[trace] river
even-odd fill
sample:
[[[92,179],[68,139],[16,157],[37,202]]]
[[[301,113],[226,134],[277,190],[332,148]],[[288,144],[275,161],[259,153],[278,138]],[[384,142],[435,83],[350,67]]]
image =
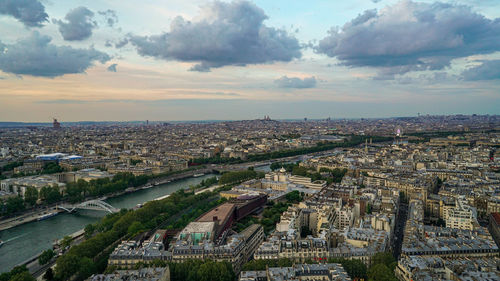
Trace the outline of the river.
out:
[[[43,221],[28,223],[6,230],[0,232],[0,237],[5,243],[0,249],[0,272],[8,271],[16,265],[25,261],[43,251],[52,247],[53,241],[75,232],[85,227],[87,224],[95,222],[105,215],[105,212],[89,211],[82,210],[74,214],[61,214]],[[137,205],[174,192],[180,189],[199,184],[204,179],[215,176],[213,175],[206,175],[201,177],[184,179],[131,193],[107,199],[106,202],[117,208],[131,208]]]

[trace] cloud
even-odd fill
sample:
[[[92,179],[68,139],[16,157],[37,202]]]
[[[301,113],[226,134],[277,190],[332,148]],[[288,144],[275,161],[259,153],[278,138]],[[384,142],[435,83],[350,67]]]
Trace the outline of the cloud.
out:
[[[316,47],[316,51],[338,59],[342,65],[358,67],[368,66],[381,68],[386,76],[421,70],[441,70],[450,65],[451,60],[478,54],[487,54],[500,50],[500,18],[493,20],[486,18],[482,15],[475,12],[468,6],[436,2],[432,4],[428,3],[417,3],[410,1],[401,1],[396,4],[380,10],[367,10],[340,28],[332,28],[327,36],[321,40]]]
[[[292,77],[282,76],[281,78],[274,80],[274,82],[278,87],[285,88],[295,88],[299,89],[310,88],[314,88],[316,85],[317,81],[315,77],[314,76],[301,79],[302,78]]]
[[[19,40],[14,44],[7,45],[0,42],[0,69],[5,72],[20,75],[26,75],[48,77],[55,77],[73,73],[82,73],[97,61],[104,63],[111,59],[108,55],[92,48],[88,49],[75,49],[69,46],[57,46],[50,43],[52,38],[48,36],[44,36],[35,31],[27,38]]]
[[[48,20],[48,15],[45,11],[45,8],[41,2],[37,0],[0,0],[0,14],[10,15],[22,22],[25,26],[30,27],[39,27]]]
[[[478,66],[472,67],[464,71],[461,75],[463,79],[467,81],[488,80],[496,80],[500,79],[500,60],[489,60],[487,61],[482,61],[482,64]]]
[[[397,83],[402,84],[419,84],[417,83],[434,84],[441,83],[445,82],[450,81],[453,79],[455,80],[456,78],[455,76],[451,76],[446,72],[431,72],[433,73],[425,74],[421,74],[416,77],[407,76],[407,75],[402,76],[395,79]],[[384,80],[382,79],[375,79],[378,80]]]
[[[170,31],[159,35],[145,36],[131,35],[129,40],[136,47],[139,54],[165,60],[176,60],[186,62],[199,62],[190,70],[197,71],[210,71],[210,69],[230,65],[244,66],[250,64],[272,63],[278,61],[287,62],[301,57],[301,47],[297,39],[284,30],[268,27],[262,23],[267,17],[262,9],[247,1],[238,1],[227,3],[215,1],[203,8],[201,17],[198,21],[192,22],[178,16],[171,22]]]
[[[169,99],[155,99],[151,100],[139,99],[108,99],[92,100],[70,99],[62,99],[40,100],[34,101],[35,103],[46,104],[86,104],[95,103],[93,104],[102,103],[133,103],[140,104],[138,103],[153,105],[177,103],[184,103],[187,105],[191,105],[194,103],[200,102],[202,103],[206,102],[221,101],[219,102],[241,100],[243,99],[236,98],[242,96],[236,93],[230,92],[197,92],[195,91],[187,93],[199,96],[198,98],[185,98],[181,99],[177,98]]]
[[[117,72],[117,64],[111,64],[107,69],[108,71],[113,72]]]
[[[85,104],[90,102],[91,101],[82,100],[64,99],[58,99],[54,100],[44,100],[34,101],[35,103],[42,104]]]
[[[59,25],[59,30],[65,41],[79,41],[84,40],[88,38],[92,35],[92,30],[97,27],[97,23],[92,20],[94,13],[85,7],[81,6],[69,11],[65,17],[66,22],[59,20],[52,20],[55,24]]]
[[[115,48],[121,48],[128,44],[129,42],[130,41],[126,38],[123,39],[119,41],[119,42],[115,44]]]
[[[116,11],[109,9],[104,11],[99,11],[98,14],[104,17],[107,25],[110,27],[112,27],[118,22],[118,18],[116,12]]]

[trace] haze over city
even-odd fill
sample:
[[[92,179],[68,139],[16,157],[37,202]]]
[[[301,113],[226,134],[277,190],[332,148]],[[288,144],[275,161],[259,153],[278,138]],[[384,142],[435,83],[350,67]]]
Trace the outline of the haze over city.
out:
[[[51,115],[66,121],[93,120],[224,120],[253,119],[269,113],[274,118],[340,118],[414,116],[418,114],[496,114],[500,105],[499,93],[500,79],[500,1],[368,1],[140,1],[75,1],[20,1],[2,0],[0,4],[0,121],[50,121]]]

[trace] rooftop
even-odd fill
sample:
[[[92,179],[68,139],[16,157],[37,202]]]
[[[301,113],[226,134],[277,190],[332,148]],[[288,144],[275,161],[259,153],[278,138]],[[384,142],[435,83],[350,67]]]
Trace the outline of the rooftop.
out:
[[[235,205],[231,203],[225,203],[207,212],[201,216],[197,219],[197,222],[212,222],[216,221],[223,222],[230,216],[235,207]]]

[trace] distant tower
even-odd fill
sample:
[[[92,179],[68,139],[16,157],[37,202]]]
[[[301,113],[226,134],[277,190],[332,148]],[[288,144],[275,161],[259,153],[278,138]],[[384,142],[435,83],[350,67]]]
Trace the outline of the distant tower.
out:
[[[368,153],[368,145],[367,147],[368,143],[368,139],[365,139],[365,153]]]
[[[305,123],[307,121],[307,117],[305,117],[304,119]]]
[[[149,125],[149,120],[146,120],[146,125]]]
[[[53,128],[55,129],[59,129],[61,128],[61,124],[58,122],[56,118],[53,118]]]

